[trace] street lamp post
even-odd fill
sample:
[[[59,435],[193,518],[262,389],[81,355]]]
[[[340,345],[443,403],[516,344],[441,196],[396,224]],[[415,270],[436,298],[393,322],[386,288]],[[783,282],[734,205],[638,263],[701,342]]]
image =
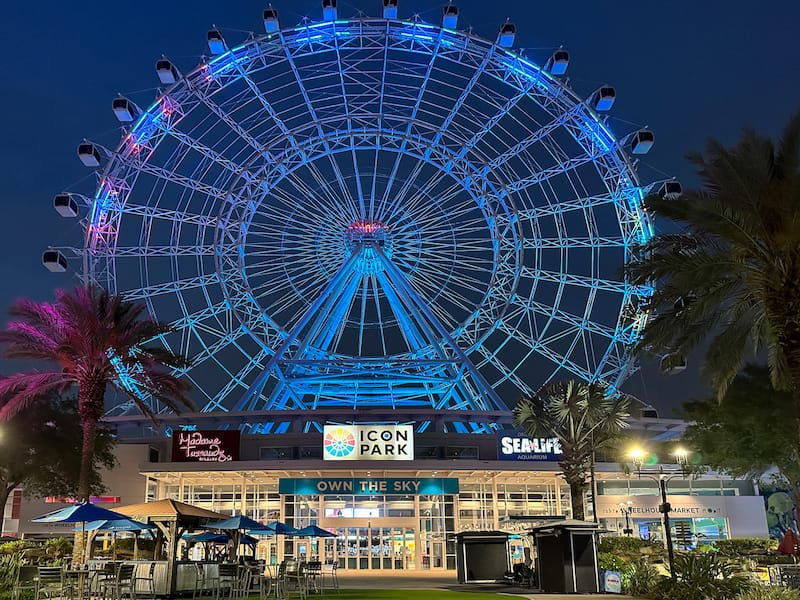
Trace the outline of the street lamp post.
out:
[[[674,567],[674,548],[671,530],[669,514],[671,510],[671,506],[667,499],[667,482],[677,477],[685,477],[684,467],[686,463],[687,453],[681,449],[675,452],[676,461],[681,467],[681,473],[673,475],[667,475],[663,470],[663,466],[659,466],[659,471],[655,474],[642,473],[641,468],[643,465],[644,454],[640,451],[632,451],[631,456],[636,466],[638,474],[640,478],[644,476],[656,482],[659,487],[661,502],[659,506],[659,510],[663,515],[663,521],[664,531],[667,548],[670,576],[674,580],[676,580],[676,575]]]
[[[631,525],[630,517],[633,504],[631,500],[627,502],[620,502],[619,505],[620,512],[624,515],[625,519],[625,527],[623,530],[623,534],[627,536],[632,536],[633,532]]]

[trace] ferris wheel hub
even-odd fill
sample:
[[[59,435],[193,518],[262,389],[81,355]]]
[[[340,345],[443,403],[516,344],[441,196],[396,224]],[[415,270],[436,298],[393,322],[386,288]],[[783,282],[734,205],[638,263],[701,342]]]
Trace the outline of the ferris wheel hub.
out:
[[[348,257],[359,251],[362,252],[359,268],[364,274],[371,274],[382,270],[383,266],[376,253],[375,248],[380,248],[387,257],[392,257],[393,240],[390,230],[382,221],[374,219],[359,219],[350,224],[344,232],[344,242]]]

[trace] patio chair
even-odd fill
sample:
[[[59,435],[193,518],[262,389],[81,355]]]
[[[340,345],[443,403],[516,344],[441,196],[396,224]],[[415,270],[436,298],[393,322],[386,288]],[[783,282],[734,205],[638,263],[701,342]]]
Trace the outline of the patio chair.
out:
[[[148,566],[142,565],[136,565],[135,574],[133,585],[136,596],[147,597],[155,600],[156,597],[154,579],[156,564],[155,562],[151,562]],[[140,575],[144,567],[145,573],[144,575]]]
[[[272,596],[279,600],[285,598],[285,587],[281,578],[279,567],[276,565],[266,565],[260,578],[259,595],[259,600],[266,600]]]
[[[250,594],[252,569],[244,565],[239,565],[237,569],[237,574],[231,590],[231,598],[239,600],[246,598]]]
[[[131,564],[121,564],[117,570],[115,577],[106,579],[101,586],[101,596],[110,600],[120,600],[125,597],[135,600],[135,590],[134,573],[135,565]]]
[[[300,598],[305,599],[308,593],[308,580],[306,570],[306,564],[295,559],[286,560],[286,568],[284,577],[287,592],[287,596],[292,592],[297,591]]]
[[[322,563],[319,561],[309,561],[306,565],[307,585],[310,593],[322,593],[321,579],[322,575]]]
[[[36,600],[41,600],[45,598],[65,597],[72,594],[72,589],[69,584],[65,584],[62,569],[61,567],[38,567],[38,582],[36,590]]]
[[[238,564],[221,563],[218,568],[219,570],[216,582],[215,598],[218,600],[223,597],[232,598],[234,589],[237,587],[238,573]]]
[[[326,576],[328,580],[328,586],[332,589],[338,592],[339,586],[337,571],[338,564],[333,562],[321,565],[320,580],[320,589],[323,590],[326,586]]]
[[[20,600],[21,596],[29,592],[32,597],[37,597],[38,579],[38,567],[34,565],[24,565],[19,568],[16,583],[12,595],[12,600]]]

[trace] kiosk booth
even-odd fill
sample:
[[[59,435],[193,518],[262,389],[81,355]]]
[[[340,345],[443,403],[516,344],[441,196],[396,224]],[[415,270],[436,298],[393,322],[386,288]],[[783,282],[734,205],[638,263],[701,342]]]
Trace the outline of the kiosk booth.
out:
[[[572,520],[565,520],[532,528],[529,532],[533,535],[536,552],[536,566],[539,576],[539,587],[546,593],[599,593],[600,589],[597,552],[599,525],[592,522]]]
[[[504,575],[510,568],[508,549],[507,545],[509,534],[501,531],[471,531],[456,534],[457,575],[459,583],[481,583],[494,582],[502,579]]]

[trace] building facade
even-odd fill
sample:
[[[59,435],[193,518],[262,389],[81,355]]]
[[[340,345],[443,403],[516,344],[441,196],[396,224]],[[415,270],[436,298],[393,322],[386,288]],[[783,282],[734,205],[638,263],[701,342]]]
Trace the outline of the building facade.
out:
[[[571,516],[569,488],[560,475],[557,462],[559,447],[550,440],[531,440],[510,429],[491,435],[424,433],[398,434],[398,425],[370,425],[352,429],[353,438],[363,438],[366,457],[329,456],[346,450],[331,436],[318,432],[225,439],[226,432],[188,429],[174,432],[173,441],[161,440],[119,445],[120,466],[107,479],[111,500],[124,504],[170,498],[226,514],[244,514],[263,522],[279,520],[298,528],[314,524],[335,534],[335,538],[317,539],[282,537],[261,539],[256,552],[261,559],[277,561],[288,555],[334,561],[344,570],[376,571],[456,569],[455,533],[472,530],[504,530],[513,534],[511,548],[514,559],[524,560],[529,549],[525,533],[532,524]],[[679,477],[672,464],[664,467],[673,472],[667,487],[674,538],[679,546],[688,547],[730,537],[767,537],[764,503],[753,483],[711,473],[692,478]],[[663,540],[658,482],[647,475],[624,473],[618,463],[596,463],[596,502],[587,494],[587,519],[596,517],[609,531]],[[29,518],[55,507],[24,501],[16,534],[53,535],[55,526],[28,523]],[[662,438],[680,428],[680,422],[660,419],[633,420],[632,427],[644,436]]]

